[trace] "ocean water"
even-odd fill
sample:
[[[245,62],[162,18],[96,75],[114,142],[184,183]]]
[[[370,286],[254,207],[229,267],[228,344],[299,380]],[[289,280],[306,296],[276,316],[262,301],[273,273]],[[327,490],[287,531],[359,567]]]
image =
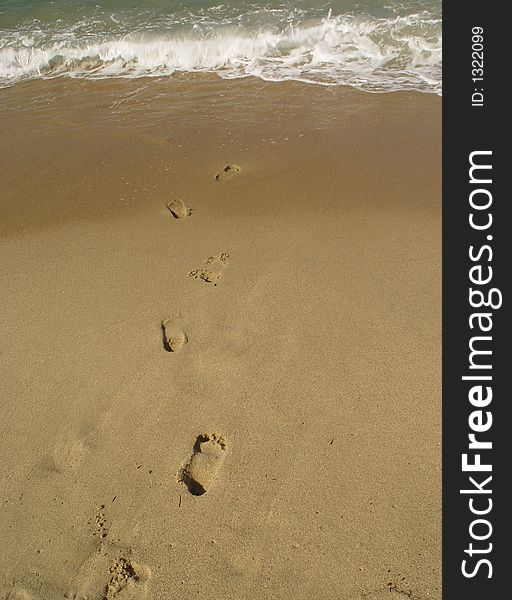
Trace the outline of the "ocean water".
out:
[[[319,85],[344,85],[375,93],[408,89],[441,95],[442,47],[442,17],[441,0],[284,0],[277,1],[203,0],[0,0],[0,87],[10,86],[27,79],[63,77],[103,78],[112,77],[171,77],[178,72],[215,72],[222,78],[257,77],[271,81],[296,80]]]

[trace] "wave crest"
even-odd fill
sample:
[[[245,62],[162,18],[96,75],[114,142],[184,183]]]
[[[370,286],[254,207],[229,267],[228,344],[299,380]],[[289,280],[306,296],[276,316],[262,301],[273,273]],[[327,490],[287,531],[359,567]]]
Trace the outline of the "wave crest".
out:
[[[327,17],[315,22],[304,22],[300,26],[251,31],[234,25],[206,30],[192,27],[182,31],[139,32],[122,35],[76,37],[75,33],[52,35],[42,32],[13,32],[0,34],[0,84],[9,85],[25,79],[63,76],[96,78],[117,77],[165,76],[178,72],[215,72],[226,78],[256,76],[266,80],[278,81],[291,79],[326,85],[347,85],[371,92],[378,92],[408,89],[441,94],[442,46],[441,19],[425,14],[388,19],[348,16]]]

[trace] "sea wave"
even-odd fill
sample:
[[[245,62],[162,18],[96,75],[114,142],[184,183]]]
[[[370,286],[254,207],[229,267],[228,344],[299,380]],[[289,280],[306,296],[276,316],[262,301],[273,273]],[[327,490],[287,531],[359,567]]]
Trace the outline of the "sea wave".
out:
[[[307,19],[299,24],[273,25],[252,30],[235,23],[219,26],[192,26],[169,30],[136,31],[129,33],[108,33],[84,35],[75,31],[43,31],[33,28],[23,31],[0,31],[0,86],[11,85],[30,78],[50,78],[62,76],[91,78],[165,76],[178,72],[214,72],[225,78],[254,76],[271,81],[294,80],[323,85],[346,85],[370,92],[409,90],[441,94],[442,48],[441,18],[428,13],[382,18],[359,15],[333,15],[329,13],[322,19]]]

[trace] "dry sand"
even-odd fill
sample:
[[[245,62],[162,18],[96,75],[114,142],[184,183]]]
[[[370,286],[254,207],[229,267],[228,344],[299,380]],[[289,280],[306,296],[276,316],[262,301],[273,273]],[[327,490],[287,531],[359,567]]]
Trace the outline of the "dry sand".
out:
[[[1,451],[0,598],[12,600],[99,599],[395,600],[440,598],[440,98],[415,94],[370,95],[349,90],[197,77],[193,79],[79,82],[63,80],[25,84],[1,91],[0,180],[1,317],[0,342],[2,434]],[[166,205],[180,198],[185,209],[176,219]]]

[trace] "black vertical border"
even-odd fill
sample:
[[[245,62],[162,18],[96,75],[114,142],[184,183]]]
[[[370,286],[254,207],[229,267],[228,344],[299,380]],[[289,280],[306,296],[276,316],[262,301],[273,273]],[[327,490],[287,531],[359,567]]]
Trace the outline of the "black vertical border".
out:
[[[506,513],[512,502],[507,493],[508,483],[512,478],[512,453],[506,442],[506,435],[512,440],[509,406],[512,400],[507,384],[507,370],[512,371],[512,358],[507,339],[511,332],[508,310],[512,259],[512,218],[508,216],[512,202],[511,190],[505,188],[512,170],[506,163],[511,151],[505,148],[505,140],[512,128],[506,105],[512,70],[512,30],[507,26],[509,19],[503,11],[506,4],[469,0],[462,2],[444,0],[443,6],[443,362],[443,600],[487,600],[509,596],[511,592],[505,579],[511,569],[507,564],[510,523]],[[470,307],[469,302],[469,270],[475,263],[469,260],[469,246],[477,248],[488,242],[487,234],[492,235],[492,262],[481,264],[491,264],[493,271],[492,287],[498,287],[503,293],[503,306],[492,311],[492,376],[493,400],[488,409],[492,412],[493,424],[485,439],[493,441],[493,449],[481,452],[482,462],[492,462],[492,511],[485,517],[492,523],[493,531],[490,539],[480,542],[471,539],[469,529],[471,521],[479,517],[471,514],[468,504],[469,496],[461,494],[459,490],[468,488],[468,476],[473,475],[480,481],[483,474],[462,473],[462,454],[468,452],[469,414],[475,409],[468,401],[469,384],[460,378],[475,371],[469,371],[469,339],[473,334],[469,326]],[[476,232],[469,225],[469,194],[474,187],[469,182],[469,154],[477,150],[492,150],[492,206],[493,220],[492,231]],[[482,27],[484,39],[484,82],[472,82],[472,27]],[[479,557],[490,559],[493,571],[491,579],[487,567],[482,566],[471,579],[462,574],[462,560],[468,559],[468,572],[475,566]],[[465,552],[472,540],[475,548],[484,548],[492,542],[492,552],[471,557]],[[482,86],[484,95],[484,107],[472,107],[472,93]]]

